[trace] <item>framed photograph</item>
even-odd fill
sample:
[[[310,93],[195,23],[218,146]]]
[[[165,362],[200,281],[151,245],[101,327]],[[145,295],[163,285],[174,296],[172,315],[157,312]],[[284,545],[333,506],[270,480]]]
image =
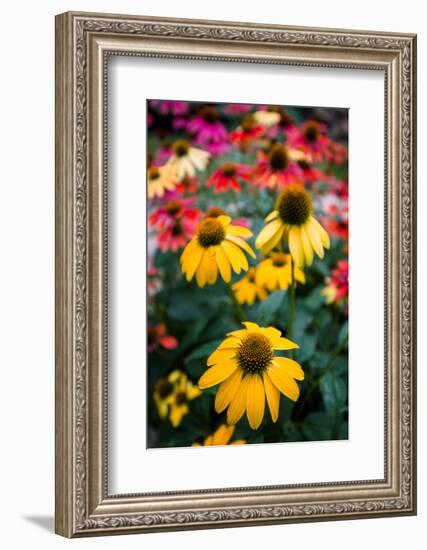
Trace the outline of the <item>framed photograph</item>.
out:
[[[56,17],[56,533],[69,537],[407,515],[416,514],[416,274],[416,185],[416,35],[68,12]]]

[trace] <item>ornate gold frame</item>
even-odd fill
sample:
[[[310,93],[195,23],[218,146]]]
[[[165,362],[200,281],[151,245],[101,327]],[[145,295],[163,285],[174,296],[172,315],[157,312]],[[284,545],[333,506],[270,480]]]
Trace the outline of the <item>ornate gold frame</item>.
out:
[[[56,532],[66,537],[294,522],[416,514],[416,426],[415,422],[416,298],[416,216],[415,173],[416,35],[261,25],[253,24],[81,13],[66,13],[56,17],[56,429]],[[109,495],[107,489],[106,416],[106,324],[105,249],[106,61],[109,55],[128,55],[255,63],[290,64],[302,66],[360,68],[384,71],[385,78],[386,256],[385,275],[386,287],[385,442],[385,479],[355,482],[177,492],[137,495]]]

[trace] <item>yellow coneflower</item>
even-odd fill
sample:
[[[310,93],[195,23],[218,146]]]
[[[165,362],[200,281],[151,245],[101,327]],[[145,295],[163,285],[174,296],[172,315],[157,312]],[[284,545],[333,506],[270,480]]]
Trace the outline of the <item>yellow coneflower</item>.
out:
[[[298,348],[297,344],[281,336],[281,331],[273,327],[260,327],[256,323],[244,322],[245,328],[231,332],[207,360],[208,368],[199,381],[199,388],[204,389],[220,384],[215,400],[215,410],[219,413],[227,409],[227,422],[232,425],[236,424],[246,411],[250,427],[257,430],[263,420],[266,397],[273,423],[278,420],[280,392],[295,402],[298,398],[300,391],[295,380],[304,380],[304,372],[296,361],[275,355],[276,350],[288,350]]]
[[[309,194],[302,185],[294,184],[284,189],[277,200],[274,210],[264,220],[269,223],[262,230],[256,240],[256,247],[261,249],[263,254],[270,252],[281,240],[283,236],[287,237],[291,255],[297,266],[311,265],[314,251],[320,258],[324,258],[324,248],[330,248],[329,235],[313,216],[313,210],[312,201]]]
[[[258,266],[256,272],[256,281],[259,286],[264,286],[271,292],[278,289],[286,289],[292,284],[292,263],[290,254],[288,254],[281,252],[272,252],[270,257],[262,261]],[[294,270],[293,279],[298,282],[305,283],[305,276],[301,269],[294,265]]]
[[[232,288],[235,294],[237,301],[241,304],[245,304],[252,305],[257,297],[261,301],[266,299],[268,295],[264,284],[260,284],[257,280],[255,268],[251,267],[245,276],[237,282],[232,285]]]
[[[231,225],[231,217],[221,215],[217,217],[205,218],[200,222],[195,236],[186,246],[181,257],[182,272],[186,275],[187,282],[195,276],[199,287],[203,288],[207,284],[215,284],[218,276],[218,270],[225,282],[230,282],[232,270],[238,274],[243,270],[248,270],[248,262],[243,250],[255,258],[254,252],[242,237],[252,237],[251,231],[244,227]]]
[[[159,167],[153,166],[149,167],[147,172],[148,192],[148,198],[160,197],[160,198],[164,196],[165,191],[172,191],[175,189],[177,181],[175,174],[175,169],[170,166],[167,165]]]
[[[209,446],[232,445],[237,445],[246,444],[246,440],[241,439],[230,441],[233,435],[236,426],[230,426],[223,424],[212,434],[207,437],[202,443],[193,443],[192,446]]]
[[[196,169],[201,171],[205,170],[210,158],[210,153],[201,149],[191,146],[186,140],[179,139],[172,145],[173,154],[167,162],[167,165],[173,167],[175,171],[177,180],[181,180],[187,176],[191,178],[195,176],[196,172]]]
[[[153,396],[158,410],[159,415],[162,419],[168,417],[173,426],[176,427],[181,423],[183,416],[189,413],[188,402],[202,394],[198,387],[193,385],[184,372],[179,370],[175,370],[166,377],[160,378],[156,383]]]

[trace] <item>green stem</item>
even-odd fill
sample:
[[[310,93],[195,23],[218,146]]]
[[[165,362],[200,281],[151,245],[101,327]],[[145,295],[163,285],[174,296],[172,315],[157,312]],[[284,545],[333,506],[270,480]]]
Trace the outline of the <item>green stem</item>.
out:
[[[291,264],[291,277],[290,300],[290,306],[288,324],[288,338],[292,340],[293,334],[293,326],[295,314],[295,289],[294,268],[294,264],[292,256],[290,260]]]
[[[232,300],[237,321],[240,323],[242,323],[247,320],[246,316],[243,309],[237,300],[234,292],[230,283],[227,283],[226,285],[232,298]]]

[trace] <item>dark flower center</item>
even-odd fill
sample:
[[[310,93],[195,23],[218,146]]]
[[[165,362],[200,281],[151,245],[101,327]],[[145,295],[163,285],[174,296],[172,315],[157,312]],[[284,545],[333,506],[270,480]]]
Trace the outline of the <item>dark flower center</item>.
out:
[[[247,278],[249,282],[253,283],[255,280],[255,270],[251,268],[247,274]]]
[[[205,218],[210,218],[208,217],[215,218],[216,218],[222,215],[225,215],[225,211],[218,207],[214,207],[216,206],[209,208],[206,213]]]
[[[267,336],[259,333],[249,333],[242,341],[239,347],[236,355],[239,366],[245,374],[262,374],[270,363],[273,357],[273,352],[270,341]]]
[[[301,169],[306,170],[309,168],[310,168],[310,164],[307,161],[307,160],[302,159],[297,161]]]
[[[312,202],[308,193],[302,185],[295,184],[288,187],[283,190],[276,203],[276,208],[282,221],[286,224],[301,226],[308,220],[312,213]]]
[[[228,177],[232,177],[236,175],[236,165],[233,163],[225,163],[222,167],[222,171],[224,176]]]
[[[244,132],[249,131],[252,129],[256,122],[252,114],[248,116],[246,116],[241,123],[241,127]]]
[[[181,157],[182,157],[188,154],[190,147],[187,141],[181,139],[174,142],[173,146],[173,150],[176,156]]]
[[[181,209],[181,203],[175,200],[170,200],[166,203],[165,208],[168,214],[172,216],[176,215]]]
[[[169,380],[165,379],[160,379],[157,384],[156,387],[157,393],[160,399],[165,399],[170,395],[172,394],[174,387],[172,383]]]
[[[216,122],[218,118],[218,114],[215,108],[211,106],[206,106],[200,110],[200,116],[207,122],[212,124],[212,123]]]
[[[172,234],[175,236],[182,235],[183,233],[183,229],[179,220],[174,220],[173,226],[172,229]]]
[[[315,143],[320,135],[320,129],[319,124],[315,121],[308,121],[305,126],[303,133],[304,133],[304,136],[309,143]]]
[[[273,253],[271,256],[273,266],[277,267],[281,267],[285,266],[288,262],[288,256],[284,253],[279,253],[281,252],[277,253]]]
[[[225,235],[225,231],[221,223],[216,218],[210,217],[206,218],[200,222],[198,227],[197,236],[199,242],[202,247],[207,248],[220,244],[224,239]]]
[[[185,404],[187,401],[187,397],[185,393],[183,392],[178,392],[176,395],[175,400],[175,404],[179,406]]]
[[[276,143],[271,149],[269,155],[269,163],[271,167],[275,171],[285,170],[289,162],[288,154],[286,148],[281,143]]]
[[[154,180],[159,178],[160,176],[160,172],[157,167],[151,166],[148,171],[148,176],[149,180]]]

